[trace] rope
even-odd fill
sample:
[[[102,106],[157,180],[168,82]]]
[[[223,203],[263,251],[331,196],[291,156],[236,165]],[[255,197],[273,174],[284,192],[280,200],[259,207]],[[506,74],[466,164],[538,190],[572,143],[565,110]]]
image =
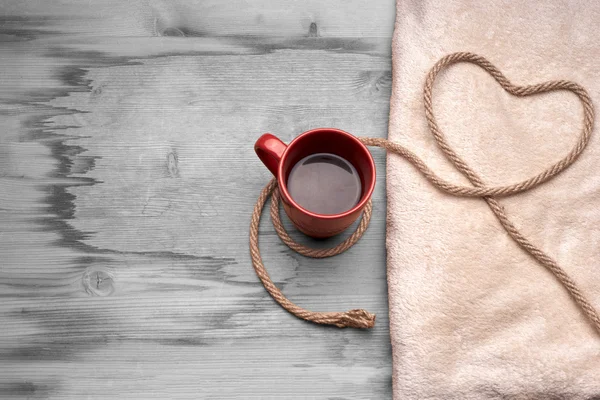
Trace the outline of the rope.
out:
[[[467,177],[473,186],[455,185],[439,177],[415,154],[401,145],[382,138],[359,138],[365,145],[380,147],[405,158],[427,178],[429,182],[439,189],[459,197],[481,197],[487,204],[509,236],[522,248],[556,277],[595,328],[600,334],[600,316],[575,282],[552,258],[526,238],[510,220],[505,210],[496,198],[516,194],[533,188],[551,179],[573,163],[588,144],[593,129],[594,119],[594,108],[590,97],[583,87],[571,81],[559,80],[532,85],[520,86],[512,84],[498,69],[482,56],[466,52],[461,52],[448,55],[439,60],[429,72],[426,78],[423,92],[425,113],[429,128],[439,146],[445,155],[461,173]],[[523,181],[504,186],[486,186],[481,178],[449,145],[434,116],[432,94],[435,78],[446,67],[461,62],[473,63],[486,71],[509,93],[519,98],[552,91],[565,90],[575,94],[583,106],[583,126],[578,140],[569,153],[537,175]],[[289,301],[274,284],[265,269],[258,246],[258,227],[263,207],[267,199],[271,195],[271,217],[277,233],[284,243],[304,256],[317,258],[330,257],[341,253],[356,243],[367,229],[372,211],[371,201],[366,208],[361,221],[355,232],[341,244],[330,249],[312,249],[294,242],[286,232],[279,217],[279,207],[280,197],[275,178],[262,190],[253,212],[250,229],[250,250],[255,271],[268,292],[285,309],[300,318],[317,323],[333,325],[340,327],[369,328],[374,326],[375,316],[364,310],[352,310],[345,312],[314,312],[306,310]]]

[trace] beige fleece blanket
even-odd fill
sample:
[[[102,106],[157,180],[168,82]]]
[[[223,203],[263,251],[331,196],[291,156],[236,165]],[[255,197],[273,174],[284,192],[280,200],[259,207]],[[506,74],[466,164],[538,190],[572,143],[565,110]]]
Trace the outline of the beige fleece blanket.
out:
[[[600,399],[600,337],[554,277],[521,249],[506,235],[483,200],[458,198],[440,192],[403,159],[390,154],[387,165],[388,219],[387,235],[390,318],[394,363],[394,399]],[[455,51],[470,51],[488,57],[514,84],[528,84],[554,79],[571,79],[587,87],[598,108],[600,104],[600,1],[539,1],[398,0],[393,47],[393,84],[389,138],[412,149],[444,178],[464,185],[469,183],[443,156],[427,128],[423,109],[422,88],[426,72],[440,57]],[[535,174],[568,152],[579,134],[582,109],[574,94],[554,93],[519,99],[506,94],[488,74],[473,65],[461,64],[451,67],[440,76],[433,91],[437,120],[455,149],[491,185],[514,183]],[[595,128],[591,142],[578,161],[559,176],[535,189],[500,201],[521,231],[560,263],[586,293],[596,308],[600,308],[600,132]]]

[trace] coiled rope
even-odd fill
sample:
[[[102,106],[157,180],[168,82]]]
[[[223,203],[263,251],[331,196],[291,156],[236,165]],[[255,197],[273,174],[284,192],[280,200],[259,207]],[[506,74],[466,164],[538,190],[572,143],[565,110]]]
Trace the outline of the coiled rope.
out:
[[[509,236],[522,248],[555,276],[596,329],[600,334],[600,318],[596,310],[575,282],[561,266],[553,259],[524,236],[510,220],[505,210],[496,198],[515,194],[529,190],[551,179],[573,163],[588,144],[593,129],[594,119],[594,108],[590,97],[585,89],[577,83],[565,80],[550,81],[538,84],[521,86],[512,84],[496,67],[483,57],[469,52],[460,52],[445,56],[434,65],[426,77],[423,94],[424,100],[425,116],[430,130],[443,153],[462,174],[466,176],[473,186],[455,185],[439,177],[418,157],[408,149],[401,145],[382,138],[359,138],[365,145],[380,147],[405,158],[415,167],[437,188],[453,195],[461,197],[480,197],[485,201]],[[435,118],[432,101],[432,93],[435,80],[440,71],[449,66],[461,62],[472,63],[485,70],[510,94],[519,97],[525,97],[546,92],[564,90],[574,93],[583,105],[583,124],[580,135],[574,147],[560,160],[536,175],[523,181],[508,185],[487,187],[481,178],[449,145]],[[271,218],[276,231],[283,242],[292,249],[305,256],[316,258],[330,257],[341,253],[354,245],[366,231],[371,217],[372,205],[370,201],[366,207],[359,225],[354,233],[342,243],[330,249],[313,249],[299,244],[291,239],[283,227],[279,215],[280,196],[275,178],[262,191],[253,211],[250,228],[250,251],[255,271],[268,292],[283,308],[300,318],[320,324],[334,325],[339,327],[370,328],[374,326],[375,316],[365,310],[357,309],[344,312],[315,312],[304,309],[287,299],[271,280],[262,261],[258,245],[258,228],[262,210],[267,199],[271,195]]]

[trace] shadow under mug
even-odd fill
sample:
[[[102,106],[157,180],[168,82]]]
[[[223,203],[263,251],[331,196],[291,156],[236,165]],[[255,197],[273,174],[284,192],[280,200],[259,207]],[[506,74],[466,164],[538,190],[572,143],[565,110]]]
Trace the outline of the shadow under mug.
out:
[[[261,136],[255,144],[255,152],[261,160],[277,179],[284,210],[297,229],[309,236],[317,238],[324,238],[333,236],[340,233],[350,226],[362,213],[371,196],[375,186],[376,174],[375,165],[372,157],[365,145],[354,136],[344,131],[332,128],[320,128],[304,132],[287,145],[273,135],[268,133]],[[286,185],[290,172],[297,162],[310,155],[317,153],[331,153],[339,156],[350,162],[356,169],[361,180],[362,194],[357,204],[349,210],[338,214],[317,214],[299,206],[290,195]]]

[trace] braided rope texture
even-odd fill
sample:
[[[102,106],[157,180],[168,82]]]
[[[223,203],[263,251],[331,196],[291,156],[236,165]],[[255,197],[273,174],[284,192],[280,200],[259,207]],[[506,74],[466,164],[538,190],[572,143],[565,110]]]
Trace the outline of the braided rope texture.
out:
[[[548,81],[538,84],[521,86],[512,84],[495,66],[482,56],[467,52],[460,52],[445,56],[436,63],[427,74],[423,91],[425,115],[430,130],[442,152],[461,173],[468,178],[472,186],[456,185],[439,177],[417,156],[402,145],[380,138],[359,138],[365,145],[383,148],[406,159],[438,189],[459,197],[480,197],[485,201],[509,236],[523,249],[552,273],[567,291],[589,321],[600,334],[600,315],[575,282],[561,266],[542,250],[525,237],[511,221],[497,198],[527,191],[549,180],[571,165],[586,147],[592,134],[594,122],[594,109],[592,101],[586,90],[576,83],[565,80]],[[583,106],[583,122],[581,132],[575,145],[563,158],[536,175],[523,181],[503,186],[487,187],[482,179],[449,145],[434,116],[432,93],[437,75],[448,66],[462,62],[474,64],[486,71],[510,94],[520,98],[555,91],[569,91],[575,94]],[[329,249],[313,249],[299,244],[292,240],[283,227],[279,214],[280,197],[275,178],[262,191],[253,211],[250,228],[250,250],[253,266],[259,278],[268,292],[283,308],[300,318],[319,324],[334,325],[338,327],[369,328],[374,327],[375,315],[361,309],[339,312],[314,312],[304,309],[287,299],[271,280],[262,261],[258,244],[258,227],[265,201],[271,196],[271,218],[277,234],[286,245],[304,256],[316,258],[330,257],[341,253],[353,246],[362,236],[368,227],[372,212],[372,205],[370,200],[355,232],[341,244]]]

